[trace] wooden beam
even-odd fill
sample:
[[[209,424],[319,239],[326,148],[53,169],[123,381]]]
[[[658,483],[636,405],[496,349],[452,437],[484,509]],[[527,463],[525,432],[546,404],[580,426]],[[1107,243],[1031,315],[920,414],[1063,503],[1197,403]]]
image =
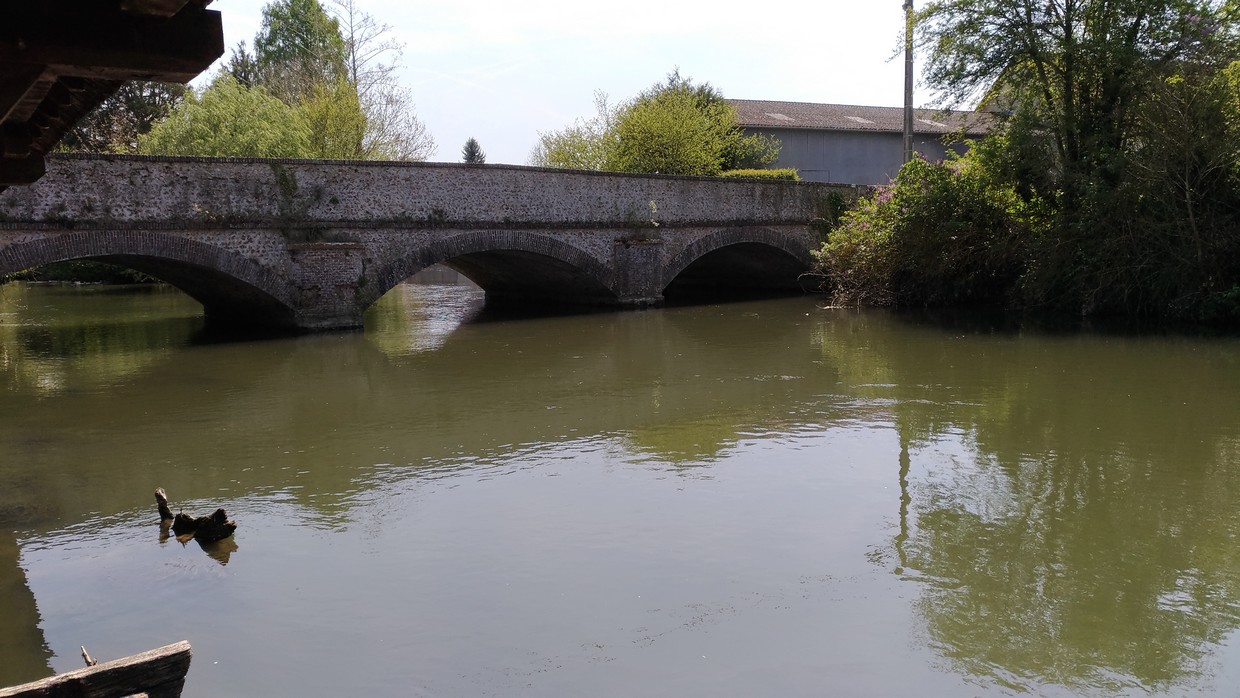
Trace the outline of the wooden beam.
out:
[[[31,184],[42,177],[45,172],[45,164],[43,154],[33,152],[24,158],[14,158],[6,157],[0,158],[0,186]],[[0,695],[4,695],[1,691]]]
[[[87,5],[71,3],[73,9],[66,9],[65,2],[19,3],[15,8],[5,10],[5,21],[0,24],[0,66],[15,64],[48,65],[58,75],[111,79],[150,79],[187,82],[209,67],[225,51],[220,13],[189,5],[171,18],[129,14],[95,1]]]
[[[7,121],[32,88],[36,85],[44,74],[47,66],[36,64],[16,64],[6,67],[0,74],[0,123]]]
[[[183,641],[118,660],[102,663],[92,667],[54,676],[40,681],[7,688],[0,688],[0,698],[111,698],[146,693],[152,696],[180,696],[191,661],[191,647],[188,642]]]
[[[189,0],[122,0],[121,5],[121,10],[132,14],[143,14],[167,17],[173,16],[186,6]]]
[[[29,156],[31,152],[31,145],[37,134],[32,127],[23,122],[0,125],[0,157],[9,158],[23,159]]]

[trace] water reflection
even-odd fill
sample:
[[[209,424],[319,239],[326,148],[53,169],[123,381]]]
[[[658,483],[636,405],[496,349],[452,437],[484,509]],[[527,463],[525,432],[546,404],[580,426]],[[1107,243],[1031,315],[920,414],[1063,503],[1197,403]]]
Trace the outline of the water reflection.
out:
[[[1235,344],[1159,338],[1133,339],[999,335],[944,336],[936,329],[913,326],[914,342],[881,332],[833,332],[824,346],[840,366],[852,365],[867,392],[889,398],[903,442],[913,445],[900,455],[900,531],[893,537],[894,571],[920,587],[919,609],[934,647],[958,670],[1015,690],[1035,690],[1045,684],[1104,691],[1167,691],[1204,679],[1211,671],[1211,654],[1240,624],[1240,519],[1236,515],[1240,485],[1240,375]]]
[[[45,672],[53,647],[93,632],[144,638],[121,618],[92,615],[68,602],[73,570],[106,571],[101,595],[122,615],[121,591],[148,568],[221,603],[209,613],[183,609],[185,628],[222,623],[228,633],[203,633],[202,652],[239,659],[218,646],[260,612],[296,655],[315,634],[305,613],[353,638],[347,665],[405,678],[399,657],[427,657],[414,671],[431,693],[579,693],[586,685],[649,694],[650,678],[700,694],[711,675],[722,693],[801,692],[830,680],[856,694],[1002,692],[1123,694],[1240,688],[1219,670],[1240,621],[1240,347],[1228,341],[1024,333],[1006,328],[936,325],[885,314],[822,311],[809,298],[616,314],[489,319],[476,292],[456,292],[441,283],[398,287],[367,316],[367,333],[233,344],[195,343],[195,306],[135,303],[136,321],[100,320],[95,297],[75,311],[58,292],[0,289],[38,312],[9,312],[0,333],[5,380],[0,419],[0,535],[17,532],[8,550],[0,536],[0,577],[18,625],[0,631],[26,665]],[[245,521],[244,553],[158,548],[149,534],[149,490],[157,483],[185,498],[187,511],[223,506]],[[247,691],[262,692],[263,668],[242,674]],[[707,653],[719,662],[701,675],[685,670]],[[208,674],[199,684],[227,694],[227,679]],[[108,553],[86,565],[78,553],[94,545]]]

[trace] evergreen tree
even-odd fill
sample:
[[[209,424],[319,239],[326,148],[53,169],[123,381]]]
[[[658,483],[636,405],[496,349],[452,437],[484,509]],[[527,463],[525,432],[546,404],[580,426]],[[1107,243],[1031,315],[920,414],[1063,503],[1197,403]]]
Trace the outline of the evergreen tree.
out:
[[[184,98],[189,90],[183,84],[142,81],[128,81],[70,130],[61,141],[60,149],[74,152],[109,153],[137,153],[139,138],[150,131],[154,124],[166,118]]]
[[[486,164],[486,155],[475,138],[470,137],[466,142],[462,150],[462,162],[469,164]]]

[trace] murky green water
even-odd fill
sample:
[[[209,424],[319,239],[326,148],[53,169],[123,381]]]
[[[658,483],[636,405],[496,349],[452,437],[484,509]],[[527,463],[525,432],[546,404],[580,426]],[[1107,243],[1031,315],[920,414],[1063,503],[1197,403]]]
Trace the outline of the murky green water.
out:
[[[372,311],[365,333],[259,342],[204,342],[196,305],[176,292],[7,285],[0,295],[0,686],[79,667],[79,644],[106,660],[187,638],[195,648],[186,696],[427,695],[433,696],[1076,695],[1236,695],[1240,679],[1240,340],[1021,334],[937,326],[880,314],[822,310],[813,298],[569,317],[498,319],[480,313],[478,296],[451,286],[401,286]],[[224,507],[240,524],[232,550],[160,541],[151,491],[160,485],[188,512]]]

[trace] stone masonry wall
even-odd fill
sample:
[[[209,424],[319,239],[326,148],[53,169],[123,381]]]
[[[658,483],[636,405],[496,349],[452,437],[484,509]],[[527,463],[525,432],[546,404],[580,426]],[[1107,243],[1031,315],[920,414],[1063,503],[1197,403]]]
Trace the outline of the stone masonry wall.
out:
[[[528,293],[557,298],[560,285],[566,298],[578,293],[583,300],[613,297],[618,304],[639,305],[661,302],[661,288],[693,260],[727,244],[756,243],[784,251],[808,266],[816,237],[807,224],[841,201],[852,199],[865,190],[843,185],[574,172],[499,165],[477,166],[431,163],[338,162],[60,155],[47,158],[47,175],[36,184],[0,192],[0,275],[19,264],[85,256],[124,255],[164,259],[181,265],[210,314],[231,314],[250,293],[269,307],[265,318],[287,313],[297,327],[320,329],[360,325],[363,310],[392,286],[427,264],[459,258],[507,250],[545,260],[540,273],[531,266]],[[241,285],[213,297],[213,285],[189,278],[195,268],[215,269]],[[511,287],[512,271],[501,275]]]

